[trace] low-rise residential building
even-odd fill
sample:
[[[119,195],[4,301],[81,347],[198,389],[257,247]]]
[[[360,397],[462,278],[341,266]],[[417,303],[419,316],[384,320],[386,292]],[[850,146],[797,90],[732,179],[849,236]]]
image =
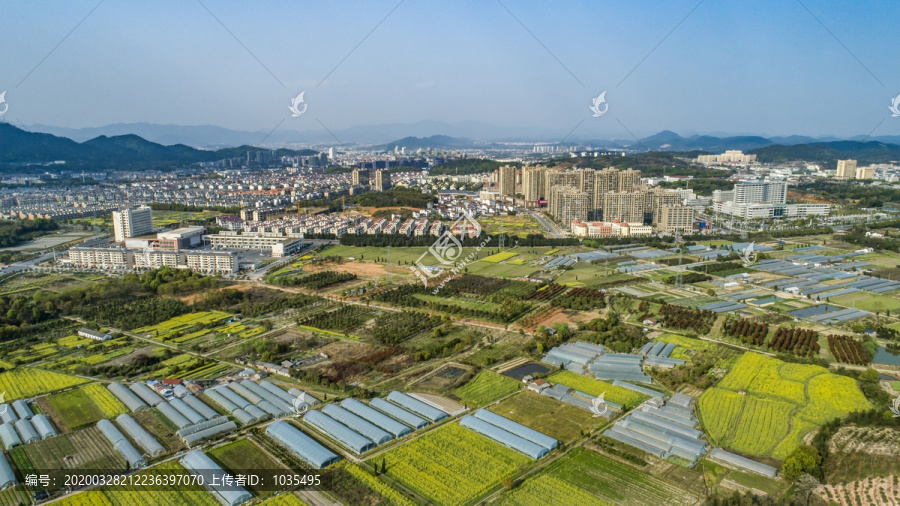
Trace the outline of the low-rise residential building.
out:
[[[228,274],[237,272],[239,265],[237,254],[229,251],[196,251],[186,253],[186,264],[189,269],[199,272],[210,273],[224,273]]]
[[[126,266],[127,252],[124,248],[109,248],[71,247],[68,252],[70,264],[82,267],[99,268],[121,268]]]

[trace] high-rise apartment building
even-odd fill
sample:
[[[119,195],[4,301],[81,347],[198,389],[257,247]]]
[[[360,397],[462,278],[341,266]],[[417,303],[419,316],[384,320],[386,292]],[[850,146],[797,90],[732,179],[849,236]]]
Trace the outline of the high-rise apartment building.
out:
[[[369,185],[369,173],[368,169],[354,168],[352,172],[352,183],[354,186],[365,185]]]
[[[515,197],[516,181],[516,166],[504,165],[499,168],[499,194],[502,198],[506,196]]]
[[[644,211],[647,194],[643,192],[610,192],[602,195],[602,204],[599,208],[598,214],[603,214],[597,218],[607,222],[615,220],[622,222],[635,223],[644,223]]]
[[[391,179],[389,171],[385,170],[377,170],[375,173],[375,180],[374,189],[377,191],[385,191],[391,188]]]
[[[660,209],[660,216],[656,227],[661,231],[674,234],[678,233],[682,234],[686,232],[692,231],[693,226],[694,210],[692,207],[679,205],[673,206],[665,206]]]
[[[582,192],[573,187],[556,185],[558,186],[551,187],[548,208],[549,212],[561,223],[566,224],[570,223],[575,219],[586,220],[590,211],[590,206],[591,196],[586,192]]]
[[[837,163],[836,179],[843,180],[854,179],[857,167],[857,160],[838,160]]]
[[[874,178],[874,174],[875,170],[874,167],[868,166],[870,167],[857,167],[855,173],[855,179],[860,180],[869,180]]]
[[[152,210],[149,206],[142,206],[136,209],[127,209],[119,211],[114,211],[112,214],[115,238],[116,242],[124,242],[126,238],[136,237],[142,235],[153,233]]]
[[[547,200],[547,193],[544,185],[546,174],[549,168],[542,166],[528,166],[523,168],[522,175],[522,191],[525,201],[531,203],[543,200]]]

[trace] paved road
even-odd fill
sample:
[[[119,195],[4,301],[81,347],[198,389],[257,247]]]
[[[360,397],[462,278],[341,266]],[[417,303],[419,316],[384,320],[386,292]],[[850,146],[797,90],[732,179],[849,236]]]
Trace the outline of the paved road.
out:
[[[531,216],[535,218],[551,235],[554,238],[563,238],[568,237],[560,229],[542,214],[534,211],[528,211]]]

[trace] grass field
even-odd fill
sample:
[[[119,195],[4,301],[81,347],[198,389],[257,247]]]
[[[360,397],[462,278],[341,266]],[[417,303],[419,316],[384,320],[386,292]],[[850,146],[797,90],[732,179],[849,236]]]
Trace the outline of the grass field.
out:
[[[453,423],[427,433],[374,459],[371,463],[379,465],[384,458],[387,475],[434,503],[448,506],[466,504],[485,494],[500,483],[501,479],[514,475],[517,470],[531,462],[529,458],[460,425]]]
[[[583,448],[577,448],[551,465],[542,473],[526,481],[518,488],[506,493],[501,498],[501,504],[529,505],[548,504],[606,504],[613,503],[627,506],[662,505],[681,505],[696,504],[699,498],[675,486],[641,471]],[[552,486],[559,487],[554,496]]]
[[[480,372],[465,385],[455,390],[454,393],[462,399],[468,407],[478,406],[482,406],[504,396],[520,390],[522,385],[515,379],[486,370]]]
[[[10,401],[22,398],[31,397],[87,383],[89,380],[82,378],[34,368],[21,368],[10,371],[0,373],[0,392],[5,392],[5,400]]]
[[[622,387],[617,386],[569,371],[561,371],[548,377],[548,381],[564,385],[595,397],[603,394],[606,401],[622,405],[623,407],[627,409],[643,401],[647,396]]]
[[[523,392],[486,408],[488,410],[543,433],[565,443],[569,443],[582,435],[584,431],[592,429],[596,419],[587,411],[532,392]]]
[[[886,310],[895,311],[900,307],[900,299],[884,295],[880,295],[862,291],[852,293],[838,296],[830,299],[832,302],[846,306],[855,308],[867,311],[884,313]]]
[[[101,384],[92,384],[84,387],[49,396],[48,401],[63,421],[72,431],[92,424],[104,418],[110,419],[130,411]]]
[[[248,439],[242,439],[209,451],[208,455],[215,461],[222,465],[224,469],[238,473],[244,473],[249,469],[278,470],[284,467]],[[257,487],[247,486],[248,491],[259,497],[268,495],[272,492],[266,492],[264,488],[260,488],[263,484]]]
[[[752,455],[768,456],[783,459],[798,446],[809,431],[831,419],[845,416],[853,411],[864,410],[871,406],[853,379],[831,373],[825,368],[810,365],[790,364],[760,354],[747,352],[741,357],[718,385],[705,391],[698,402],[701,421],[708,436],[715,444]]]

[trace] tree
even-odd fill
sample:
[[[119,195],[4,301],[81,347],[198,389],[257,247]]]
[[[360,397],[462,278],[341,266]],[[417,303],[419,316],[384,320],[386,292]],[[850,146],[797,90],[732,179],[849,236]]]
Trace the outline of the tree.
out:
[[[508,490],[513,488],[514,484],[514,481],[512,477],[504,477],[501,481],[501,482],[504,487],[504,488]]]
[[[795,481],[805,472],[814,471],[821,462],[822,458],[813,446],[803,445],[794,450],[791,454],[784,462],[782,468],[782,474],[791,481]]]

